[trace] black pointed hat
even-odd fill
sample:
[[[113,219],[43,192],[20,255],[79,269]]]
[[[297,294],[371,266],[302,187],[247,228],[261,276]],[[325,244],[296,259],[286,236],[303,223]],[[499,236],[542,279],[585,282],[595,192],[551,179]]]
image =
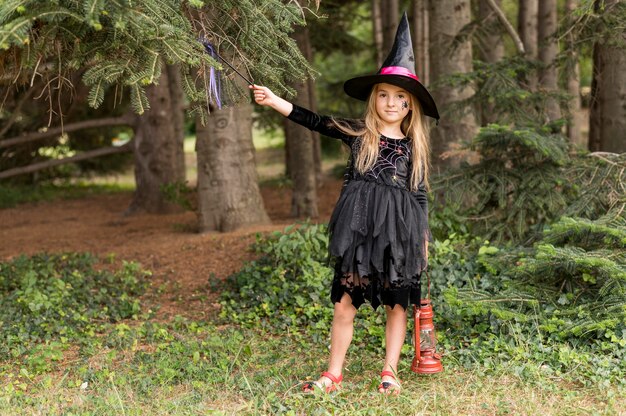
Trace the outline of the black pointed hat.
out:
[[[419,100],[424,114],[438,120],[440,117],[435,103],[431,95],[421,82],[415,73],[415,60],[407,15],[405,11],[397,28],[395,40],[392,48],[379,71],[374,75],[369,75],[352,78],[344,83],[344,90],[349,96],[366,102],[374,85],[378,83],[388,83],[400,87],[413,94]]]

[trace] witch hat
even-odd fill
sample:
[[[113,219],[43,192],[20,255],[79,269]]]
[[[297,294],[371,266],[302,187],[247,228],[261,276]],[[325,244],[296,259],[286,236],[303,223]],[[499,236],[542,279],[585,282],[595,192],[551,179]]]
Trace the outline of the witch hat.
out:
[[[392,48],[379,71],[374,75],[362,76],[350,79],[344,83],[344,90],[349,96],[366,102],[374,85],[378,83],[388,83],[402,88],[411,93],[419,100],[424,114],[438,120],[440,117],[435,103],[431,95],[421,82],[415,73],[415,60],[407,15],[405,11],[397,29],[395,40]]]

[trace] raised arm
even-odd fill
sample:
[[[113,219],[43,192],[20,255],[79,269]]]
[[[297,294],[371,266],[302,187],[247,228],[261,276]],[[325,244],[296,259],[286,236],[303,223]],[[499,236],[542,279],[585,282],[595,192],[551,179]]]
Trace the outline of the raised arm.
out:
[[[253,85],[249,87],[253,89],[255,102],[260,105],[269,106],[292,121],[326,136],[342,140],[349,146],[353,141],[354,137],[339,128],[332,118],[328,116],[322,116],[304,108],[293,104],[275,95],[269,88],[263,86]],[[342,123],[352,126],[356,126],[357,121],[348,119],[341,119]]]

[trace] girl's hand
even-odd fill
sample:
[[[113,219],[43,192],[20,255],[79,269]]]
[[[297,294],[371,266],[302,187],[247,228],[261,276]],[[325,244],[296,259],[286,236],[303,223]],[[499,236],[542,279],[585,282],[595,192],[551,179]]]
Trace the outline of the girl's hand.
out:
[[[265,106],[272,106],[275,102],[277,97],[269,88],[262,86],[252,85],[248,87],[253,90],[254,95],[254,99],[257,104]]]
[[[253,90],[254,99],[257,104],[270,107],[277,111],[281,114],[285,116],[289,116],[294,106],[289,102],[277,96],[268,88],[263,86],[255,85],[250,85],[249,88]]]

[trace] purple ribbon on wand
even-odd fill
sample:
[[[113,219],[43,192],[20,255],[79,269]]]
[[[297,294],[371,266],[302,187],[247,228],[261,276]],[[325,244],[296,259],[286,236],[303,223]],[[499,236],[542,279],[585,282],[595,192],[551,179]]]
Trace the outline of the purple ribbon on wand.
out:
[[[209,77],[209,96],[215,96],[216,105],[221,109],[221,85],[220,80],[216,71],[214,67],[211,67]],[[251,81],[243,75],[232,65],[227,61],[217,52],[215,47],[209,42],[204,40],[200,40],[204,46],[206,51],[211,57],[216,58],[223,62],[236,73],[244,80],[246,81],[248,85],[254,85],[254,81]]]

